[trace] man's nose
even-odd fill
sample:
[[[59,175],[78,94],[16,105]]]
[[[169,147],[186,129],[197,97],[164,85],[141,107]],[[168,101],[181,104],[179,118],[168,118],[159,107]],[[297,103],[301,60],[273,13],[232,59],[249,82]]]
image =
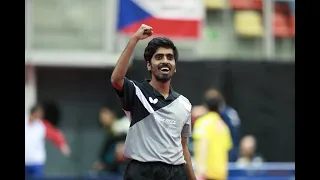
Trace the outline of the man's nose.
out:
[[[168,63],[169,61],[167,57],[165,55],[162,59],[162,62]]]

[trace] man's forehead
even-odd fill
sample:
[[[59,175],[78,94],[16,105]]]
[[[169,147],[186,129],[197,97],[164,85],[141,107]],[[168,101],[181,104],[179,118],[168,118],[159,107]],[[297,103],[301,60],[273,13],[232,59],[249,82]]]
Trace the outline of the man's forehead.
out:
[[[159,48],[158,48],[155,54],[173,54],[173,50],[170,48],[165,48],[161,47]]]

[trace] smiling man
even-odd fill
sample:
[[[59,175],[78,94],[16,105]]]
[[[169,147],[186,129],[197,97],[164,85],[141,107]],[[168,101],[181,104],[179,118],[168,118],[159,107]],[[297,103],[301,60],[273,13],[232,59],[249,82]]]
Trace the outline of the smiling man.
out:
[[[174,91],[170,85],[171,79],[176,72],[176,62],[178,59],[178,51],[172,41],[167,38],[161,37],[154,38],[150,41],[145,49],[144,56],[147,65],[147,69],[151,74],[151,80],[146,80],[141,83],[136,81],[131,81],[125,77],[127,71],[130,58],[138,41],[145,39],[151,36],[153,32],[152,27],[143,24],[132,37],[127,46],[120,57],[112,74],[111,81],[118,95],[121,100],[123,109],[131,120],[130,128],[125,142],[124,155],[131,160],[126,170],[124,180],[130,180],[195,180],[195,177],[187,144],[187,138],[191,136],[191,105],[188,99]]]

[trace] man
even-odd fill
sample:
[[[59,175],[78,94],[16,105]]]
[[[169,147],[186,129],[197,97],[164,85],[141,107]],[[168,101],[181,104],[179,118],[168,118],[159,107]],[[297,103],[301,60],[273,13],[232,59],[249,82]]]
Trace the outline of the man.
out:
[[[196,120],[193,133],[195,162],[196,162],[196,173],[197,177],[207,180],[227,180],[228,170],[228,152],[232,147],[232,142],[230,134],[228,127],[221,118],[219,114],[219,107],[222,99],[214,98],[210,97],[206,97],[205,103],[209,111],[206,115],[203,116]]]
[[[62,133],[57,129],[49,122],[43,119],[44,113],[43,107],[41,105],[37,105],[32,107],[30,111],[30,116],[26,115],[25,120],[25,172],[27,178],[39,178],[43,177],[44,173],[44,167],[46,158],[45,147],[45,139],[52,141],[61,151],[65,156],[69,156],[71,152],[66,142]]]
[[[117,174],[123,174],[125,168],[127,164],[127,160],[123,158],[123,152],[122,147],[125,141],[128,128],[129,130],[130,121],[126,118],[117,119],[116,111],[109,108],[103,107],[100,111],[100,122],[103,126],[107,136],[98,158],[100,158],[93,164],[93,169],[100,172],[109,172]]]
[[[191,119],[192,129],[193,129],[195,121],[199,118],[207,113],[208,111],[206,107],[202,105],[195,105],[197,106],[193,106],[191,112]],[[189,140],[189,141],[188,145],[191,156],[192,157],[194,157],[194,151],[193,138],[192,136]],[[193,159],[192,160],[193,162]]]
[[[260,155],[256,153],[256,140],[254,136],[250,135],[246,135],[241,139],[240,146],[240,156],[237,161],[237,165],[241,167],[244,167],[248,165],[255,164],[255,165],[263,163],[263,159]]]
[[[207,113],[208,112],[207,108],[203,105],[195,105],[197,106],[193,106],[192,109],[191,113],[192,125],[193,126],[196,120]]]
[[[151,36],[153,32],[152,27],[143,24],[132,37],[119,59],[112,74],[111,81],[122,103],[122,106],[128,116],[131,120],[130,128],[125,142],[124,155],[131,160],[129,163],[125,173],[124,179],[129,180],[162,180],[166,179],[175,180],[195,180],[195,176],[193,170],[187,144],[187,139],[191,134],[191,105],[188,99],[174,91],[170,85],[171,78],[176,71],[176,62],[178,59],[178,51],[171,40],[164,38],[155,38],[150,41],[145,49],[144,55],[147,65],[147,69],[151,75],[151,80],[146,80],[141,83],[127,79],[125,76],[128,68],[130,58],[138,41],[145,39]]]
[[[240,119],[236,110],[226,104],[225,99],[221,93],[216,89],[209,89],[206,93],[207,98],[208,97],[217,98],[221,100],[220,111],[220,115],[221,117],[227,125],[230,131],[233,143],[233,147],[229,152],[229,161],[231,162],[235,162],[238,158],[239,151],[240,131]]]

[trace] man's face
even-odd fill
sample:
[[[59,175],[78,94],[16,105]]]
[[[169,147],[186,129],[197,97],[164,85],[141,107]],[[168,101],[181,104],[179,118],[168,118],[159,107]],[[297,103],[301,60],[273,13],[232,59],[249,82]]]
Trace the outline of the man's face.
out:
[[[100,123],[102,123],[102,125],[106,127],[110,127],[114,121],[115,120],[115,116],[109,109],[105,108],[104,108],[100,110]]]
[[[36,111],[35,110],[33,114],[32,114],[35,119],[43,119],[44,117],[44,110],[41,108],[37,108]]]
[[[148,71],[151,71],[152,75],[156,80],[161,82],[165,82],[169,81],[175,72],[176,71],[175,62],[173,51],[171,48],[166,48],[160,47],[154,54],[151,60],[150,64],[148,64]]]
[[[249,137],[246,137],[242,140],[241,145],[241,151],[243,156],[249,156],[249,157],[253,155],[255,153],[256,143],[255,145],[255,140],[253,138]]]

